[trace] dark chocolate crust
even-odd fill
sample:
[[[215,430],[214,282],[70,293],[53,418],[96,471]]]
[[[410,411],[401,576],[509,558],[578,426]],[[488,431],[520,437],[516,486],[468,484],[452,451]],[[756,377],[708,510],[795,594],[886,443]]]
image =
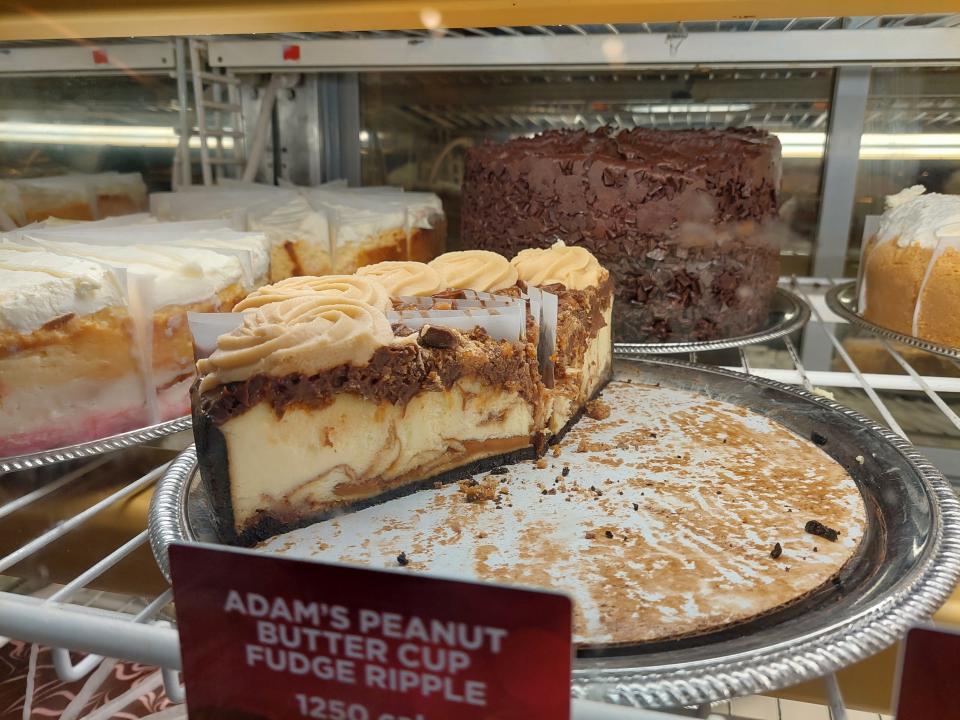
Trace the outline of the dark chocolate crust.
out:
[[[527,247],[547,247],[557,239],[588,248],[614,276],[618,305],[613,323],[617,341],[653,341],[704,340],[746,333],[758,329],[766,321],[780,268],[776,226],[780,167],[780,141],[764,132],[747,128],[731,130],[675,131],[637,129],[614,134],[609,128],[596,131],[554,131],[497,145],[489,143],[468,151],[463,187],[461,237],[467,246],[492,250],[510,256]]]

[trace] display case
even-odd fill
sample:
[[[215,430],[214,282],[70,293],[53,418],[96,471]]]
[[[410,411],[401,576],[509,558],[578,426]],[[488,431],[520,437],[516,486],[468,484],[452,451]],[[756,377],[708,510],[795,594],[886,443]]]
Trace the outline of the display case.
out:
[[[924,564],[897,566],[906,585],[871,585],[873,605],[853,606],[837,634],[820,636],[826,624],[803,626],[816,639],[802,642],[783,630],[750,626],[759,642],[727,637],[715,656],[693,644],[639,651],[628,660],[577,659],[573,685],[574,718],[652,717],[644,707],[691,716],[736,715],[735,697],[763,693],[830,704],[834,719],[845,717],[844,707],[889,714],[895,643],[909,625],[933,614],[945,623],[959,618],[956,596],[940,608],[960,573],[960,513],[950,483],[960,482],[960,350],[904,342],[857,319],[852,291],[873,217],[883,212],[884,198],[919,182],[935,193],[960,194],[960,17],[932,5],[925,14],[871,14],[867,4],[844,4],[845,16],[788,17],[784,7],[705,2],[670,6],[460,5],[363,7],[280,5],[272,12],[247,3],[138,8],[60,5],[36,15],[0,10],[0,203],[4,231],[38,218],[22,210],[36,177],[139,173],[149,192],[198,192],[215,185],[240,191],[246,182],[292,189],[346,180],[352,186],[403,188],[404,202],[380,193],[374,205],[395,208],[410,244],[415,193],[440,197],[450,251],[473,247],[461,233],[461,191],[469,149],[555,129],[642,128],[697,130],[749,126],[770,132],[782,147],[779,217],[786,230],[779,252],[781,292],[798,303],[784,307],[784,329],[746,342],[675,348],[664,366],[645,349],[620,346],[619,357],[638,360],[650,376],[709,388],[750,406],[776,394],[776,412],[797,403],[797,417],[829,411],[846,417],[843,437],[876,437],[874,480],[890,467],[925,491],[909,495],[926,534],[916,545]],[[0,459],[0,633],[34,648],[14,644],[10,664],[24,667],[26,703],[76,718],[101,683],[134,667],[140,682],[99,699],[91,717],[106,717],[138,702],[136,713],[168,712],[184,700],[175,613],[164,561],[167,542],[199,537],[185,519],[196,458],[189,421],[168,413],[118,438]],[[294,226],[276,216],[273,195],[224,204],[220,219],[240,213],[263,221],[246,231],[329,234],[370,209],[323,197],[306,200]],[[40,676],[67,682],[72,701],[37,692],[38,657]],[[871,511],[893,513],[895,503],[867,478]],[[142,190],[127,194],[105,191],[145,210]],[[98,217],[95,195],[88,218],[53,210],[44,214],[85,221]],[[891,548],[911,544],[906,534],[889,538]],[[780,420],[799,433],[802,420]],[[17,205],[4,187],[19,187]],[[877,548],[874,569],[887,566]]]

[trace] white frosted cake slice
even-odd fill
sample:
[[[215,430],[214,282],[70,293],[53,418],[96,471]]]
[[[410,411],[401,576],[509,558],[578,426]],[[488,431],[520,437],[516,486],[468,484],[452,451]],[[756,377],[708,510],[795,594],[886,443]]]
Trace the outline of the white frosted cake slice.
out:
[[[314,190],[305,195],[313,207],[325,213],[329,221],[333,263],[333,272],[338,273],[350,273],[362,266],[388,260],[405,260],[407,255],[406,210],[401,205],[366,196],[355,191]]]
[[[194,188],[174,193],[153,193],[150,197],[151,212],[162,220],[224,219],[233,229],[263,232],[270,241],[270,281],[275,282],[291,276],[325,274],[331,271],[331,253],[328,223],[325,213],[317,211],[296,191],[263,185],[244,185]]]
[[[36,248],[0,243],[0,456],[18,455],[104,437],[147,424],[148,416],[146,395],[134,333],[134,327],[119,280],[106,266],[80,258],[60,256]]]
[[[155,419],[165,420],[189,413],[189,388],[195,377],[193,346],[186,318],[187,312],[210,312],[229,311],[246,293],[243,267],[237,257],[206,248],[150,244],[124,246],[38,240],[42,247],[59,255],[94,261],[122,271],[126,273],[133,317],[138,322],[139,341],[148,350],[152,360],[146,369],[156,393]]]

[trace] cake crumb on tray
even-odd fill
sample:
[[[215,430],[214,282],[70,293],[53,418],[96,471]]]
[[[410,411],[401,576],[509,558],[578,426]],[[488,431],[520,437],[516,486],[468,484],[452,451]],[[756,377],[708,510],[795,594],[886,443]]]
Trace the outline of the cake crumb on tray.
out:
[[[585,414],[589,417],[595,420],[603,420],[609,418],[611,410],[610,406],[604,401],[598,398],[587,402],[585,408]]]

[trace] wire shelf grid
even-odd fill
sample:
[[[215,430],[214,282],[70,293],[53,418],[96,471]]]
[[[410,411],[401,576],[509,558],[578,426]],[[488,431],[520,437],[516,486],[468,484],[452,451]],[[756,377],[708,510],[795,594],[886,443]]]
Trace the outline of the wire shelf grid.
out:
[[[147,495],[174,455],[174,450],[155,450],[165,460],[97,496],[95,501],[79,509],[64,501],[73,514],[53,519],[42,513],[24,526],[27,539],[10,547],[6,537],[0,551],[0,632],[19,640],[51,646],[55,667],[64,682],[94,677],[117,658],[145,663],[160,668],[151,689],[163,684],[170,699],[183,701],[183,692],[178,678],[179,646],[170,605],[173,593],[161,583],[128,583],[122,592],[104,589],[102,579],[112,571],[128,565],[157,574],[148,551],[148,535],[145,529],[146,503],[135,504],[136,498]],[[960,362],[943,360],[943,374],[920,374],[902,350],[883,338],[872,339],[904,374],[877,373],[861,369],[843,339],[850,326],[828,309],[823,292],[835,283],[828,279],[805,278],[783,280],[811,306],[812,317],[801,346],[788,336],[761,347],[725,351],[723,367],[829,394],[829,390],[862,392],[874,415],[896,433],[915,444],[929,444],[930,431],[914,423],[909,426],[897,417],[902,412],[891,392],[926,399],[925,411],[937,414],[943,451],[960,455],[960,416],[951,405],[951,396],[960,397]],[[6,525],[41,506],[78,492],[96,473],[105,471],[116,480],[114,462],[122,469],[125,455],[138,450],[126,450],[90,460],[7,476],[12,482],[0,496],[0,516]],[[94,559],[67,578],[50,579],[46,563],[52,552],[70,551],[76,532],[92,525],[112,542],[102,553],[83,553]],[[835,357],[834,367],[810,367],[811,345],[826,345]],[[112,524],[118,511],[125,512],[127,537]],[[87,653],[78,663],[71,658],[70,651]],[[691,361],[707,361],[703,354],[688,356]],[[958,471],[941,463],[948,476]],[[834,369],[837,363],[846,365],[846,370]]]

